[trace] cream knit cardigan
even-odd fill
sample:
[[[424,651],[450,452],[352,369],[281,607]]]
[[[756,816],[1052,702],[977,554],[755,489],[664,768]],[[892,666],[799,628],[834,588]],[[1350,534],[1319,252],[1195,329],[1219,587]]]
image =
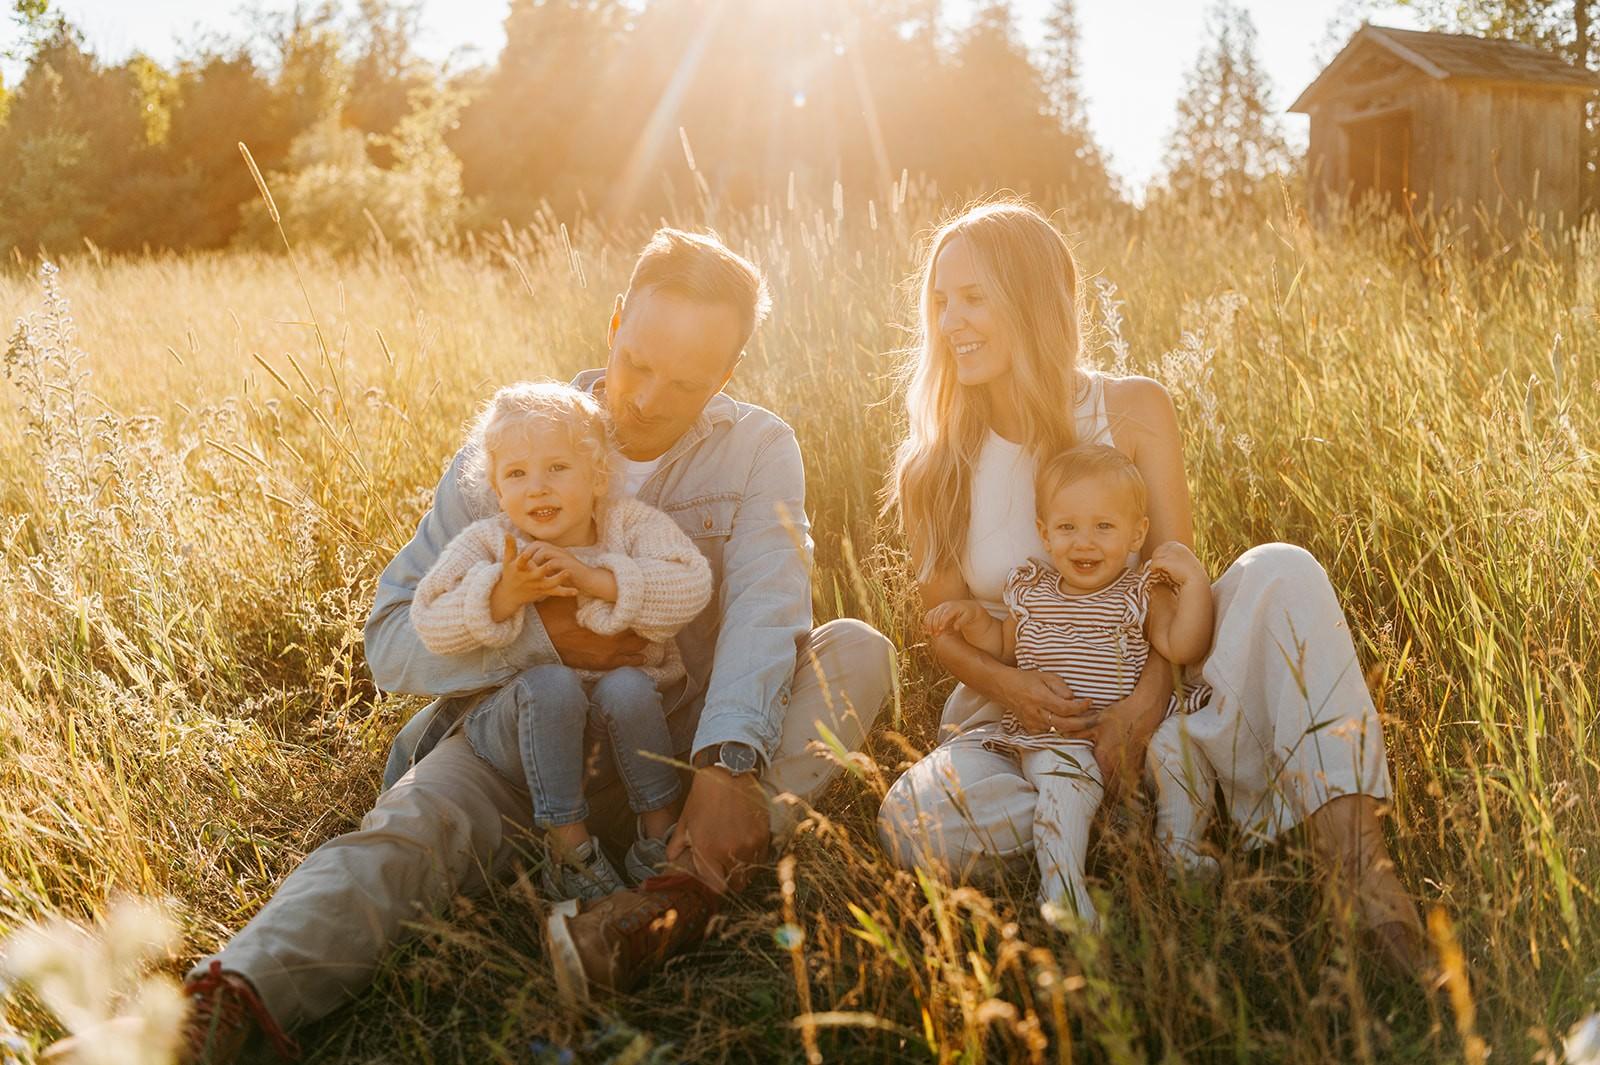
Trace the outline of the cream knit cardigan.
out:
[[[615,604],[581,594],[577,598],[576,621],[593,632],[611,636],[631,629],[649,642],[641,668],[662,687],[684,676],[681,658],[672,638],[708,604],[712,591],[712,574],[705,558],[670,517],[633,497],[612,501],[597,512],[597,543],[568,549],[587,565],[609,569],[615,576],[618,592]],[[502,513],[473,523],[452,539],[417,587],[409,617],[423,645],[436,654],[457,654],[484,647],[501,648],[515,642],[522,630],[526,608],[497,623],[490,612],[490,596],[501,574],[505,535],[512,534],[520,550],[533,542]],[[587,680],[601,674],[579,670]]]

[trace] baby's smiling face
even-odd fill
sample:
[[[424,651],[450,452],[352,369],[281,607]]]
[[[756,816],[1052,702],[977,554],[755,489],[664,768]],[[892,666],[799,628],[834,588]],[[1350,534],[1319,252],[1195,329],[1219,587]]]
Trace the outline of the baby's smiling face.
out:
[[[1139,511],[1131,488],[1111,476],[1090,476],[1059,487],[1041,509],[1037,528],[1054,566],[1061,574],[1067,590],[1082,593],[1096,591],[1112,583],[1123,572],[1129,555],[1139,550],[1148,531],[1148,518]]]
[[[550,422],[536,422],[498,442],[491,459],[491,478],[499,503],[516,528],[535,539],[561,547],[581,546],[595,542],[592,521],[596,497],[600,487],[592,459],[575,445],[566,427]]]

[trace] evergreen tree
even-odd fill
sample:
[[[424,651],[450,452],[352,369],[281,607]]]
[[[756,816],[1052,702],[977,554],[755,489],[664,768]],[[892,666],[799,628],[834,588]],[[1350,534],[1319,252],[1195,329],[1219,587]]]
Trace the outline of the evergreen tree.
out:
[[[1177,106],[1177,124],[1166,149],[1164,187],[1158,194],[1230,213],[1258,201],[1274,180],[1288,171],[1291,159],[1275,108],[1271,104],[1267,77],[1255,54],[1256,29],[1248,13],[1230,0],[1219,0],[1208,16],[1207,38],[1198,61],[1186,79],[1184,94]]]
[[[1045,18],[1045,36],[1041,59],[1041,72],[1051,111],[1072,153],[1075,165],[1064,183],[1082,200],[1102,204],[1115,198],[1115,185],[1104,158],[1090,131],[1086,103],[1081,84],[1080,37],[1075,0],[1054,0]]]
[[[1007,188],[1037,196],[1074,183],[1079,171],[1076,148],[1058,122],[1044,78],[1019,39],[1009,3],[986,4],[958,40],[940,93],[931,103],[935,113],[949,116],[943,127],[949,143],[935,173],[951,192],[987,192]]]

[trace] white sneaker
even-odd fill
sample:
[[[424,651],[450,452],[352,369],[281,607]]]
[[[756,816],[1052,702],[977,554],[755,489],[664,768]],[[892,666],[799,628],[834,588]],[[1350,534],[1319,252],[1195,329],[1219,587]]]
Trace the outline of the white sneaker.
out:
[[[647,879],[659,875],[665,870],[667,862],[667,843],[676,827],[675,822],[661,839],[649,838],[640,833],[625,856],[625,871],[635,884],[641,884]]]
[[[545,895],[552,900],[580,899],[591,900],[602,898],[623,889],[624,885],[619,875],[595,840],[591,838],[575,848],[566,849],[564,855],[553,840],[547,848],[547,858],[542,875],[542,885]]]

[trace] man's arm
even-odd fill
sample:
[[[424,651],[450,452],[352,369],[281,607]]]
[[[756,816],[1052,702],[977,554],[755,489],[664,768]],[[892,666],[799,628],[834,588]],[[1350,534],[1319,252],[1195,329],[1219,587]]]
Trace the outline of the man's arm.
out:
[[[754,747],[766,761],[776,752],[800,641],[812,630],[810,585],[812,545],[804,503],[804,468],[797,442],[788,426],[779,426],[763,444],[752,463],[750,479],[726,545],[718,599],[720,625],[712,672],[693,746],[694,755],[725,741],[738,741]]]
[[[788,426],[779,426],[756,452],[747,488],[726,545],[718,603],[720,629],[701,720],[693,742],[694,756],[728,740],[746,743],[769,762],[775,752],[787,706],[799,642],[811,629],[811,543],[804,505],[804,472],[797,441]],[[743,884],[753,864],[762,860],[770,841],[770,812],[761,786],[755,775],[734,776],[714,765],[697,770],[667,854],[673,866],[696,875],[719,893]]]
[[[364,630],[365,655],[376,686],[385,691],[434,696],[464,695],[497,685],[529,667],[560,661],[535,611],[527,610],[521,633],[512,643],[500,649],[480,648],[458,654],[442,655],[431,652],[423,645],[411,621],[410,611],[417,587],[449,542],[474,520],[458,484],[462,457],[459,453],[440,481],[431,506],[410,542],[398,553],[380,575],[375,602]]]

